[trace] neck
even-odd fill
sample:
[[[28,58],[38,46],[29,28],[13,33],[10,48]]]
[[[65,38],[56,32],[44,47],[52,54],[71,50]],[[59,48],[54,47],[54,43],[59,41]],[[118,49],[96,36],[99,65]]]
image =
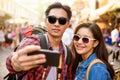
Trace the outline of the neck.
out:
[[[93,51],[92,49],[89,53],[83,54],[81,55],[83,60],[86,60],[93,52]]]
[[[52,49],[59,48],[60,43],[61,39],[62,38],[51,36],[52,35],[48,35],[48,38],[52,47],[54,48]]]

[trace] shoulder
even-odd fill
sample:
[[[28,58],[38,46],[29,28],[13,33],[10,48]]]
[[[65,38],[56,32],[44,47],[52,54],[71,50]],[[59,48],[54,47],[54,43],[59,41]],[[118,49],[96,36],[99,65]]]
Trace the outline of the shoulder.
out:
[[[91,70],[96,70],[97,71],[102,70],[106,70],[107,69],[105,65],[105,64],[99,62],[94,64],[93,65],[91,68]]]
[[[97,80],[109,80],[107,79],[111,80],[110,77],[110,75],[105,64],[101,63],[96,63],[91,67],[90,71],[89,75],[90,73],[90,77],[91,79],[89,80],[94,80],[92,79]],[[96,76],[96,77],[95,78],[95,76]]]
[[[39,38],[34,35],[31,35],[27,37],[24,37],[22,41],[20,43],[18,47],[24,47],[30,45],[39,45],[40,43],[38,42],[40,42]]]

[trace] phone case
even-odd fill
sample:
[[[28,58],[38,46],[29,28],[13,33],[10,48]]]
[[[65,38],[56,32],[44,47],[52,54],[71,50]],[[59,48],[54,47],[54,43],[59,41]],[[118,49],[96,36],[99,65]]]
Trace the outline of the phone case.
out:
[[[59,62],[60,54],[58,51],[54,51],[42,49],[39,51],[35,51],[28,54],[30,56],[40,54],[45,54],[47,62],[46,60],[46,63],[42,64],[44,65],[44,67],[50,66],[54,66],[58,67],[59,66]]]

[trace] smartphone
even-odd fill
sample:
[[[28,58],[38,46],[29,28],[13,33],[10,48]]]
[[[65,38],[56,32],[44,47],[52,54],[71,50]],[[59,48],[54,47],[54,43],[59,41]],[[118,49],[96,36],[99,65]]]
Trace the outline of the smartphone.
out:
[[[43,49],[38,50],[40,51],[35,51],[28,54],[28,56],[30,56],[40,54],[45,54],[47,62],[46,60],[46,63],[42,64],[44,65],[44,67],[50,66],[54,66],[58,67],[59,65],[59,61],[60,55],[59,51],[55,51]]]

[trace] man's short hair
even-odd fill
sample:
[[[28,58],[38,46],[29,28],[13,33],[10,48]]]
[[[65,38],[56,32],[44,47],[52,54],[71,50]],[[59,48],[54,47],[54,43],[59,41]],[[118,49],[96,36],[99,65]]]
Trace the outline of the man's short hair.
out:
[[[56,2],[54,3],[49,6],[48,7],[45,12],[46,18],[48,16],[51,9],[57,8],[61,8],[67,12],[67,16],[70,21],[72,15],[71,8],[67,5],[63,5],[59,2]]]

